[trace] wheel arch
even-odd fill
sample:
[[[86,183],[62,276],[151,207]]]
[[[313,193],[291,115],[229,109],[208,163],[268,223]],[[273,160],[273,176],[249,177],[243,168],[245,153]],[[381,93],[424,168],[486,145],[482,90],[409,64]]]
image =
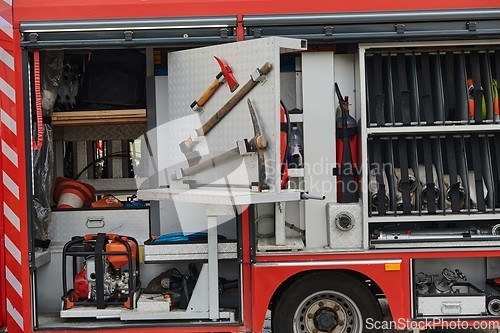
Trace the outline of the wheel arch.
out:
[[[372,292],[376,298],[383,295],[383,291],[377,283],[377,282],[372,279],[366,275],[360,272],[354,270],[348,269],[343,269],[330,269],[326,270],[314,269],[302,271],[291,276],[284,281],[278,287],[273,294],[270,300],[269,304],[268,309],[273,310],[280,296],[295,282],[301,279],[310,274],[316,273],[320,273],[335,272],[343,273],[356,279],[366,285]],[[390,306],[389,311],[390,313]]]

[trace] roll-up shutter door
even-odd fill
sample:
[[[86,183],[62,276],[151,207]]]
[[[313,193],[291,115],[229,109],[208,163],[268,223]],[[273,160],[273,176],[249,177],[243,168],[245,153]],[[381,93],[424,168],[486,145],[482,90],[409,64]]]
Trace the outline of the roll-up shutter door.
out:
[[[270,36],[282,36],[306,39],[312,44],[348,43],[355,42],[380,41],[431,40],[474,38],[490,38],[500,36],[500,9],[484,9],[478,10],[420,11],[404,12],[400,11],[384,12],[366,12],[344,13],[289,15],[250,15],[244,17],[243,22],[246,29],[246,39]]]
[[[161,18],[149,19],[92,20],[78,21],[37,21],[21,22],[20,28],[22,35],[22,47],[32,49],[52,49],[59,48],[69,49],[73,48],[146,47],[164,46],[184,48],[231,42],[236,41],[236,28],[237,20],[236,16],[224,16],[220,17]]]

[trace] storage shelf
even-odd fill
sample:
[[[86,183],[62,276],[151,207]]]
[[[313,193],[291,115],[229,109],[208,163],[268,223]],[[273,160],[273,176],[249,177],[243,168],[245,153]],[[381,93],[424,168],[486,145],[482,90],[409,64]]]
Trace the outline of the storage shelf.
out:
[[[51,260],[51,251],[48,249],[44,250],[35,250],[35,262],[36,268],[38,268],[49,263]]]
[[[285,190],[278,193],[270,192],[262,192],[260,193],[238,188],[208,188],[188,189],[158,188],[159,189],[138,190],[137,195],[138,199],[153,201],[155,200],[162,201],[160,200],[194,203],[217,205],[231,205],[229,206],[277,202],[297,201],[301,200],[301,191],[297,190]]]
[[[487,132],[500,131],[500,124],[490,124],[476,125],[470,124],[472,125],[452,125],[416,126],[382,127],[367,128],[367,135],[395,135],[418,134],[433,134],[438,135],[446,133],[462,133],[483,132]]]
[[[178,242],[180,243],[158,244],[152,245],[144,244],[144,263],[165,263],[179,261],[208,260],[208,243],[202,243]],[[217,244],[218,250],[218,259],[223,260],[236,259],[237,257],[238,246],[236,242],[231,242],[220,242]]]
[[[146,109],[129,109],[127,110],[107,110],[85,111],[77,111],[55,112],[52,115],[52,125],[57,126],[73,126],[96,125],[128,124],[138,123],[142,123],[146,122]]]

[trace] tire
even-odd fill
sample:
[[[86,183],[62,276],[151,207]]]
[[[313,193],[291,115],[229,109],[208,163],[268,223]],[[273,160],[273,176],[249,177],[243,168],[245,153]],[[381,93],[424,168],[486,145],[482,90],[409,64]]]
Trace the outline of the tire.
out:
[[[365,320],[370,319],[375,323],[382,321],[382,313],[379,303],[369,288],[354,277],[340,272],[313,272],[294,282],[283,292],[276,305],[272,314],[272,333],[320,333],[324,332],[335,333],[369,333],[382,332],[371,325],[365,326]]]

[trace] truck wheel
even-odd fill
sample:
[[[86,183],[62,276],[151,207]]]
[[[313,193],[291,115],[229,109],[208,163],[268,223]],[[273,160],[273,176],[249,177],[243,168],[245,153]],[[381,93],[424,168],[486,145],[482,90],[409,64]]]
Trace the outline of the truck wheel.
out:
[[[370,289],[358,280],[346,274],[338,272],[316,272],[308,275],[294,282],[287,288],[279,299],[273,313],[272,323],[273,333],[320,333],[324,332],[333,333],[365,333],[382,332],[372,327],[377,325],[365,325],[365,320],[370,319],[371,323],[380,323],[382,319],[382,313],[378,302]]]

